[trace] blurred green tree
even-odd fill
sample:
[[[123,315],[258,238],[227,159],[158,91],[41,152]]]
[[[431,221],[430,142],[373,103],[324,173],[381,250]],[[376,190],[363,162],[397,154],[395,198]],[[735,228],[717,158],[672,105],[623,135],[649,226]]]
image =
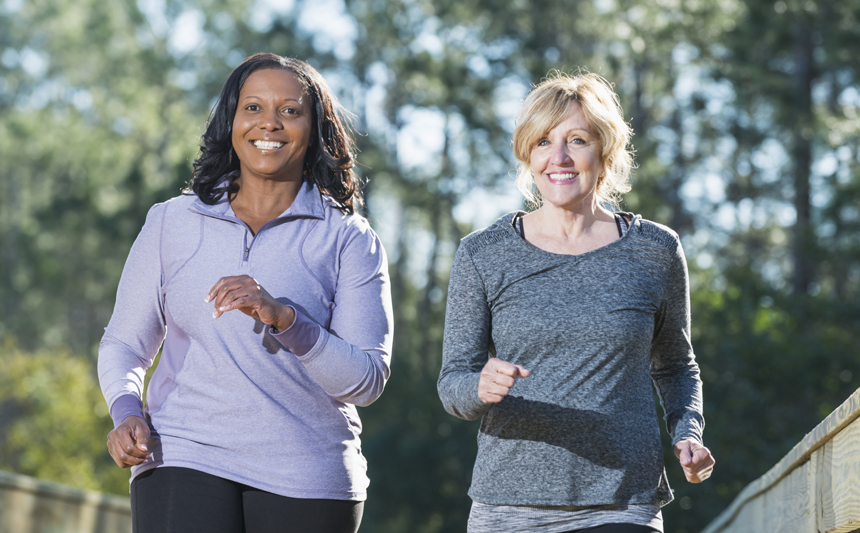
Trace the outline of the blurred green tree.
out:
[[[128,494],[128,472],[117,468],[110,457],[104,453],[105,437],[113,427],[98,385],[88,361],[67,351],[42,349],[36,352],[26,352],[7,339],[0,346],[0,436],[0,468],[44,479],[88,489]]]

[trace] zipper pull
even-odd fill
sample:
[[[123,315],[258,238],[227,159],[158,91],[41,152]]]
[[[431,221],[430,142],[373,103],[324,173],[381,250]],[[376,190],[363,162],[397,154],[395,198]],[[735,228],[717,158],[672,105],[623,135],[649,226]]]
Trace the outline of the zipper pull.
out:
[[[248,260],[249,252],[250,248],[245,248],[244,260],[246,261]]]

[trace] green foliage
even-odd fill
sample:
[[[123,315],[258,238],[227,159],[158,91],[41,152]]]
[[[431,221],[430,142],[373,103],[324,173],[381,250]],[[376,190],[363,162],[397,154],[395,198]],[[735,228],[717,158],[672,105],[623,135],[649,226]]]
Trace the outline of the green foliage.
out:
[[[671,452],[666,453],[667,469],[679,503],[663,509],[669,531],[698,531],[705,523],[702,517],[713,517],[725,508],[744,486],[768,470],[855,390],[860,376],[860,319],[860,306],[857,302],[843,303],[828,296],[788,295],[776,292],[744,265],[724,272],[725,281],[706,283],[693,293],[693,341],[701,369],[705,395],[706,443],[718,460],[713,477],[701,485],[686,484]],[[716,280],[715,274],[693,270],[693,275]]]
[[[113,426],[91,366],[86,359],[63,350],[24,351],[7,339],[0,347],[0,468],[78,487],[124,494],[128,494],[128,471],[117,468],[106,452],[106,436]]]

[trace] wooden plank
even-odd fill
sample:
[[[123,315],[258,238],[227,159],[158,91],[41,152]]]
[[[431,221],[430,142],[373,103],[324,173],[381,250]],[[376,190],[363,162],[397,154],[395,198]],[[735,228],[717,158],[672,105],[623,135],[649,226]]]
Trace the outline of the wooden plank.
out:
[[[824,532],[834,528],[835,519],[832,507],[833,496],[832,467],[833,463],[832,456],[833,449],[831,444],[827,443],[815,452],[816,462],[816,474],[815,472],[817,490],[815,496],[815,505],[817,513],[816,525],[817,526],[816,532]]]
[[[731,533],[756,533],[762,529],[765,513],[765,503],[762,497],[750,499],[747,503],[739,512],[732,524]]]
[[[808,488],[810,495],[810,500],[808,508],[810,519],[811,527],[808,531],[819,533],[819,521],[818,517],[820,508],[818,495],[819,489],[818,472],[819,464],[821,461],[821,453],[824,447],[821,447],[810,456],[807,469]]]
[[[765,474],[742,490],[729,507],[705,528],[702,533],[740,532],[737,518],[745,506],[749,504],[761,494],[774,486],[798,467],[809,461],[814,452],[821,447],[860,416],[860,389],[858,389],[841,405],[801,440],[793,449]],[[819,512],[819,519],[824,516]],[[761,529],[762,532],[773,530]]]
[[[759,497],[764,500],[765,504],[763,524],[768,527],[757,531],[771,531],[783,533],[816,533],[816,517],[814,512],[813,495],[810,491],[810,479],[814,477],[810,472],[810,462],[808,461],[798,467]]]
[[[818,502],[820,519],[818,524],[820,532],[852,531],[860,526],[855,524],[860,523],[860,419],[845,428],[823,447],[821,468],[817,468],[818,482],[822,484],[829,483],[829,490],[818,490]]]

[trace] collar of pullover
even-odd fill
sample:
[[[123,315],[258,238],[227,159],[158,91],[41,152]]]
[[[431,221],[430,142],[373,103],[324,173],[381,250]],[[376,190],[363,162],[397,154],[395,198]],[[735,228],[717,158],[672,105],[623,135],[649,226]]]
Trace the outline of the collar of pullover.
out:
[[[324,219],[325,200],[314,183],[304,180],[295,199],[289,208],[276,218],[278,219],[302,217]],[[189,209],[200,214],[230,221],[238,221],[227,198],[227,194],[223,194],[219,200],[214,205],[208,205],[202,202],[199,198],[195,198]]]

